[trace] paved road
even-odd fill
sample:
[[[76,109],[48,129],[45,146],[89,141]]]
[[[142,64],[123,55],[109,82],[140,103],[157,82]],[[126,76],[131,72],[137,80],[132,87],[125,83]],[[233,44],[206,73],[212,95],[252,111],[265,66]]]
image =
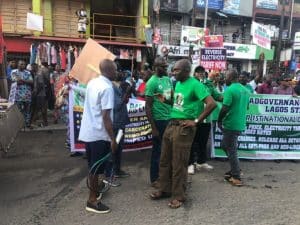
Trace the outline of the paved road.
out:
[[[149,186],[148,176],[149,152],[126,153],[124,158],[126,170],[130,172],[133,176],[121,180],[122,186],[118,188],[113,188],[104,196],[103,201],[112,208],[112,212],[104,215],[98,215],[86,212],[84,208],[87,195],[85,177],[87,172],[85,159],[79,158],[70,158],[68,152],[64,147],[64,131],[55,130],[51,132],[44,131],[26,132],[21,132],[13,148],[5,158],[0,159],[0,224],[7,225],[13,224],[22,225],[49,225],[92,225],[96,224],[107,225],[119,224],[138,225],[145,224],[149,225],[216,224],[235,224],[239,225],[250,224],[291,225],[300,225],[300,215],[299,211],[300,199],[300,164],[287,161],[276,163],[272,161],[242,161],[242,168],[245,174],[244,178],[247,185],[241,188],[231,186],[222,180],[222,175],[228,168],[228,162],[216,161],[210,162],[215,168],[212,172],[202,171],[191,177],[192,184],[188,190],[188,201],[182,208],[175,210],[167,208],[167,200],[155,202],[148,199],[148,195],[152,190]]]

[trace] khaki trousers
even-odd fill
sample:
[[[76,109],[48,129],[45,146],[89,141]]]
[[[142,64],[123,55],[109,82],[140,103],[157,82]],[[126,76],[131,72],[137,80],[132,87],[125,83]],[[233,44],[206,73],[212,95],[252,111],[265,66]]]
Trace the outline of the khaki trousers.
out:
[[[171,120],[164,133],[162,143],[162,149],[160,162],[159,175],[160,191],[172,194],[173,199],[181,200],[185,200],[185,193],[187,177],[187,170],[189,159],[191,146],[193,141],[196,129],[195,127],[191,127],[183,128],[179,123],[175,123]]]

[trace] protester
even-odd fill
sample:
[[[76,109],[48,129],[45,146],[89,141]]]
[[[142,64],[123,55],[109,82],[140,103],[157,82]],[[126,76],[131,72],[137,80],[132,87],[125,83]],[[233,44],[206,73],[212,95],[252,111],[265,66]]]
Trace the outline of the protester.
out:
[[[33,99],[34,97],[35,102],[35,106],[32,117],[32,122],[33,122],[38,118],[38,114],[40,111],[42,115],[43,123],[39,126],[48,126],[47,110],[48,106],[48,102],[46,94],[46,91],[47,81],[41,71],[42,70],[39,70],[34,78]]]
[[[265,76],[264,79],[263,83],[257,87],[257,91],[256,89],[257,94],[272,94],[273,90],[272,81],[272,75],[268,74],[270,75]]]
[[[146,85],[147,81],[151,78],[153,72],[152,71],[148,66],[144,66],[143,70],[141,72],[142,79],[143,81],[139,86],[136,93],[137,93],[137,99],[140,100],[145,100],[145,95]]]
[[[8,91],[10,91],[11,83],[12,83],[11,72],[16,69],[17,69],[17,64],[15,60],[11,60],[8,64],[6,69],[6,73],[8,86]]]
[[[195,136],[192,144],[189,162],[188,173],[192,175],[195,173],[195,168],[199,170],[203,168],[209,170],[213,169],[213,167],[207,163],[207,148],[206,148],[209,135],[211,127],[211,119],[208,117],[205,121],[197,124]],[[215,101],[222,101],[223,97],[216,89],[213,83],[217,74],[212,72],[208,77],[203,83],[209,93]],[[199,80],[199,79],[205,73],[205,69],[201,66],[195,67],[194,77]],[[201,114],[204,109],[204,105],[202,101],[199,101],[199,103],[197,115]]]
[[[119,72],[113,82],[114,97],[113,116],[113,129],[115,137],[121,129],[123,134],[125,131],[125,126],[130,123],[127,109],[127,105],[131,92],[131,88],[129,84],[125,81],[124,77],[124,73]],[[124,136],[122,136],[116,150],[107,166],[106,171],[106,178],[103,182],[108,183],[112,186],[115,187],[122,185],[114,178],[124,178],[130,176],[130,174],[122,170],[121,169],[121,165],[122,153],[124,141]]]
[[[253,93],[256,94],[256,89],[261,82],[262,81],[262,77],[260,75],[256,75],[254,79],[249,82],[249,84],[252,88],[253,89]]]
[[[296,94],[296,95],[300,96],[300,79],[297,84],[294,89],[294,90]]]
[[[160,158],[161,152],[161,142],[163,134],[166,128],[170,118],[170,112],[171,108],[172,100],[173,87],[171,81],[167,75],[167,71],[166,70],[168,66],[166,60],[162,57],[158,57],[155,59],[154,66],[155,74],[149,79],[146,85],[146,93],[145,91],[146,99],[146,113],[148,120],[151,125],[152,131],[152,137],[153,145],[151,158],[150,171],[150,179],[152,187],[158,187],[159,165]]]
[[[12,82],[17,82],[17,87],[15,101],[20,111],[23,115],[25,120],[25,124],[27,128],[32,128],[31,125],[31,116],[30,112],[31,106],[32,93],[33,81],[32,77],[29,71],[25,70],[25,66],[26,66],[24,61],[20,60],[18,63],[18,68],[14,70],[12,70],[11,74],[11,78]]]
[[[55,85],[55,97],[56,95],[55,107],[59,114],[59,118],[63,121],[67,128],[65,147],[70,150],[70,133],[69,114],[69,96],[70,82],[70,78],[68,74],[64,74],[60,76]],[[75,156],[79,154],[73,153],[75,154],[71,154],[71,156]]]
[[[238,136],[245,130],[246,126],[246,113],[249,102],[250,94],[249,92],[242,84],[238,83],[238,74],[236,70],[229,70],[226,75],[226,82],[227,88],[224,93],[223,105],[218,119],[218,127],[222,130],[223,134],[223,138],[221,144],[221,146],[228,156],[231,168],[229,172],[225,173],[225,179],[235,186],[242,186],[241,176],[238,156],[237,152],[238,144]]]
[[[79,140],[84,141],[85,143],[88,162],[89,174],[88,180],[89,186],[89,196],[85,210],[97,213],[108,213],[111,209],[99,201],[97,201],[98,187],[98,181],[99,175],[104,173],[105,167],[105,163],[98,166],[93,167],[96,163],[110,153],[110,152],[115,153],[117,145],[113,130],[113,123],[112,123],[114,100],[114,93],[111,81],[115,78],[117,67],[113,61],[106,59],[100,62],[100,70],[102,75],[89,81],[86,89],[86,93],[84,105],[84,109],[79,136]]]
[[[159,180],[159,191],[153,192],[150,196],[152,200],[156,200],[168,197],[173,197],[169,203],[169,207],[174,208],[179,208],[185,200],[185,195],[187,176],[187,170],[191,147],[194,137],[197,124],[203,122],[205,118],[209,115],[216,106],[216,104],[213,99],[206,90],[205,86],[194,78],[190,77],[191,67],[189,60],[183,59],[176,62],[174,68],[174,72],[176,76],[177,83],[175,88],[173,109],[171,111],[171,119],[163,135],[161,161],[160,159]],[[206,105],[202,113],[198,116],[195,109],[199,103],[199,100],[203,101]]]
[[[249,73],[245,71],[244,72],[243,70],[239,76],[239,81],[251,94],[255,92],[254,91],[251,85],[249,83],[248,85],[249,77]]]
[[[291,78],[289,75],[282,75],[279,79],[279,86],[272,91],[272,94],[285,95],[294,95],[295,93],[293,88],[291,84],[292,79]]]
[[[62,73],[61,70],[60,65],[56,65],[54,71],[50,74],[50,78],[51,92],[52,92],[54,97],[53,98],[55,102],[56,100],[56,95],[57,93],[55,89],[56,84],[60,77]],[[56,124],[58,123],[59,115],[59,110],[54,104],[54,110],[53,114],[54,118],[54,124]]]

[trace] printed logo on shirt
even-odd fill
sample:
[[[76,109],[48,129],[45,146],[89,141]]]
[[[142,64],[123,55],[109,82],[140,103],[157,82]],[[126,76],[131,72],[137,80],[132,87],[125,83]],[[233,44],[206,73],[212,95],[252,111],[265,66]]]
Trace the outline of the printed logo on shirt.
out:
[[[178,110],[183,111],[184,97],[181,93],[176,93],[175,95],[175,99],[174,106],[172,106]]]

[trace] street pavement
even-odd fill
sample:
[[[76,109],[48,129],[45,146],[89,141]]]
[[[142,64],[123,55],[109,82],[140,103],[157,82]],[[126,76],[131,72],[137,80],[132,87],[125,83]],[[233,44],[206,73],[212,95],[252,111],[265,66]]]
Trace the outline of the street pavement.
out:
[[[151,201],[148,196],[153,190],[149,184],[149,164],[150,150],[128,153],[124,153],[124,169],[131,173],[131,177],[120,179],[122,185],[116,188],[112,188],[104,195],[103,202],[111,207],[112,211],[108,214],[96,214],[85,211],[85,205],[88,193],[86,186],[86,160],[81,157],[70,157],[68,150],[64,148],[65,131],[60,129],[43,129],[31,131],[20,132],[13,146],[8,153],[0,158],[0,225],[7,225],[15,224],[20,225],[111,225],[115,224],[138,225],[165,225],[222,224],[245,225],[249,224],[292,225],[300,225],[300,215],[299,211],[300,199],[300,167],[298,162],[284,161],[279,162],[269,161],[241,161],[245,183],[245,187],[234,187],[223,181],[223,173],[227,171],[229,166],[227,161],[213,160],[209,162],[216,168],[212,171],[200,171],[196,174],[188,178],[191,183],[188,189],[188,198],[184,206],[178,209],[170,209],[167,205],[169,200]]]

